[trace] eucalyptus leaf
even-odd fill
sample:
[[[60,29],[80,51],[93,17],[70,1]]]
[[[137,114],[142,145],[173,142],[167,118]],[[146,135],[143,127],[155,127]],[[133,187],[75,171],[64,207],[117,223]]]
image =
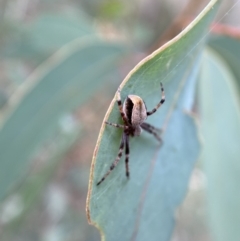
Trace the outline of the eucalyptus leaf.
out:
[[[89,222],[93,224],[100,230],[103,240],[137,240],[166,241],[170,239],[174,226],[174,217],[176,209],[182,202],[187,190],[189,177],[199,153],[199,144],[195,122],[189,114],[193,105],[196,78],[198,73],[199,61],[208,31],[208,27],[215,16],[219,1],[211,1],[198,17],[180,34],[138,64],[128,75],[120,86],[122,99],[126,98],[128,94],[138,95],[144,100],[149,110],[155,107],[160,100],[160,80],[165,88],[166,101],[160,109],[154,115],[149,117],[148,122],[157,127],[163,129],[163,146],[159,148],[158,142],[147,133],[142,133],[140,137],[130,139],[130,180],[126,179],[124,159],[123,159],[100,186],[95,185],[108,170],[117,155],[122,130],[109,126],[102,125],[93,158],[89,186],[89,190],[87,202],[87,213]],[[121,120],[115,96],[103,120],[121,124]]]
[[[240,240],[240,228],[239,230],[240,217],[239,213],[240,207],[240,195],[239,191],[240,175],[240,161],[239,163],[240,151],[239,145],[240,141],[240,101],[236,86],[236,81],[225,61],[220,55],[212,51],[207,51],[204,55],[203,64],[199,92],[199,100],[202,125],[202,131],[204,139],[203,160],[208,183],[208,196],[210,218],[210,222],[213,232],[216,241]]]
[[[232,38],[228,36],[213,36],[210,40],[208,45],[220,54],[225,62],[225,65],[228,65],[235,77],[234,79],[236,82],[240,93],[240,67],[239,69],[240,63],[240,40],[236,38]]]
[[[8,112],[3,115],[0,132],[0,201],[4,198],[9,191],[19,180],[24,174],[28,167],[30,158],[38,149],[43,142],[58,128],[62,117],[91,97],[96,90],[103,84],[108,74],[112,73],[116,70],[118,62],[125,52],[125,47],[118,44],[104,42],[94,41],[87,39],[73,42],[63,48],[37,69],[13,96],[9,101]]]
[[[12,36],[0,49],[0,56],[5,57],[24,58],[32,60],[32,63],[38,63],[44,60],[60,48],[66,44],[77,39],[83,38],[90,35],[92,39],[97,39],[96,34],[89,19],[81,12],[69,15],[67,14],[57,14],[55,13],[43,14],[39,16],[31,22],[27,24],[17,24],[19,25],[14,27],[16,28],[9,31]]]
[[[71,132],[67,133],[59,133],[58,138],[58,142],[52,140],[52,139],[48,141],[48,147],[51,151],[47,156],[44,165],[30,173],[24,179],[21,184],[10,198],[14,196],[19,198],[21,200],[22,206],[21,210],[16,217],[11,219],[4,225],[4,229],[1,234],[1,236],[9,235],[13,235],[17,236],[22,228],[26,225],[26,219],[31,215],[30,212],[36,208],[38,204],[47,185],[54,175],[54,174],[61,163],[63,157],[69,150],[80,136],[80,127],[75,127]],[[44,152],[46,156],[46,149],[45,145],[40,151],[41,155]],[[9,202],[8,198],[5,202],[5,204]],[[7,240],[12,240],[13,238],[9,239]]]
[[[93,38],[95,34],[91,26],[90,21],[88,23],[86,16],[76,15],[73,14],[69,15],[58,14],[47,14],[41,15],[32,23],[27,27],[27,33],[30,43],[34,44],[35,48],[39,51],[49,52],[53,51],[74,40],[86,36],[90,34]]]

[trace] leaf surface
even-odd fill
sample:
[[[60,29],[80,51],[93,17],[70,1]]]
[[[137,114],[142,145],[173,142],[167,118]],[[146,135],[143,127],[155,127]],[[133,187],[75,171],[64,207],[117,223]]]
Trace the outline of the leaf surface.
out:
[[[239,212],[240,206],[240,195],[239,191],[240,175],[240,164],[239,160],[240,154],[240,150],[239,146],[240,140],[240,101],[236,83],[234,76],[226,64],[225,60],[219,55],[212,51],[205,52],[199,91],[199,99],[202,124],[202,131],[204,139],[203,159],[208,183],[208,195],[210,219],[214,236],[216,241],[236,240],[240,240],[240,232],[239,228],[240,218]]]
[[[87,214],[90,222],[100,229],[103,240],[137,240],[166,241],[170,239],[174,225],[174,212],[183,199],[186,193],[190,175],[199,152],[199,144],[196,125],[192,117],[187,114],[192,108],[194,96],[194,88],[199,64],[200,54],[203,48],[207,33],[208,27],[216,13],[219,1],[211,1],[199,16],[178,36],[138,64],[129,74],[121,85],[123,100],[129,94],[139,95],[143,99],[150,111],[160,100],[160,80],[165,88],[166,101],[157,113],[149,117],[147,121],[157,127],[163,129],[163,146],[159,148],[158,142],[147,133],[142,133],[140,137],[130,139],[130,171],[131,177],[129,181],[126,179],[123,159],[102,184],[98,187],[96,184],[108,170],[117,155],[121,136],[121,130],[103,124],[99,136],[93,158],[87,203]],[[104,119],[114,123],[122,123],[116,102],[114,98]]]
[[[210,40],[208,45],[216,51],[222,56],[222,61],[226,62],[225,63],[230,69],[232,73],[235,77],[234,80],[235,80],[238,87],[240,93],[240,70],[239,66],[240,60],[240,41],[239,39],[235,39],[227,36],[213,36]]]
[[[81,38],[85,36],[90,35],[94,38],[96,38],[95,34],[89,22],[86,21],[86,18],[82,13],[77,16],[76,15],[64,16],[61,14],[44,14],[37,18],[32,24],[28,26],[27,33],[30,43],[34,45],[34,46],[39,52],[43,51],[44,52],[49,52],[53,51],[74,40],[78,38]]]
[[[125,47],[119,45],[97,41],[89,41],[89,39],[81,39],[83,40],[73,42],[62,49],[37,69],[12,98],[8,107],[9,113],[4,113],[0,129],[0,200],[4,198],[10,189],[24,174],[29,164],[30,157],[34,154],[42,143],[61,125],[61,121],[75,108],[91,97],[103,82],[108,74],[116,69],[116,64],[125,51]]]
[[[72,13],[71,15],[65,14],[66,15],[60,14],[43,14],[38,17],[29,24],[14,26],[10,25],[12,29],[10,30],[4,45],[0,50],[0,57],[5,58],[18,58],[31,60],[31,64],[41,62],[46,59],[60,48],[66,44],[70,43],[72,41],[89,36],[93,39],[97,39],[96,33],[94,31],[91,24],[83,14],[84,13]]]

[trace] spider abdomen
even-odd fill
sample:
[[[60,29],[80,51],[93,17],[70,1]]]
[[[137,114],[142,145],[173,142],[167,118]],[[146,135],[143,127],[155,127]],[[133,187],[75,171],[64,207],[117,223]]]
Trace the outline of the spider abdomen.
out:
[[[135,95],[128,95],[128,96],[124,102],[123,107],[123,111],[127,117],[130,124],[131,124],[134,126],[140,126],[144,121],[147,117],[147,111],[146,106],[144,102],[139,96]]]

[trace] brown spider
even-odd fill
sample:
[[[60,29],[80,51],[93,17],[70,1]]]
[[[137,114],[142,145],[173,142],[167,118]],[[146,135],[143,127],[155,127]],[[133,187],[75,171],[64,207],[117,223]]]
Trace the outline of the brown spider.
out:
[[[107,124],[113,126],[117,128],[122,128],[123,132],[118,154],[117,157],[101,180],[96,185],[100,185],[111,172],[117,165],[122,155],[123,150],[125,145],[125,155],[126,155],[125,159],[126,175],[128,179],[130,175],[129,172],[129,165],[128,167],[130,149],[129,148],[129,136],[140,136],[142,129],[154,135],[155,139],[156,138],[161,144],[162,142],[161,138],[157,131],[162,131],[147,123],[143,121],[146,120],[147,116],[151,115],[156,112],[159,107],[163,104],[165,100],[165,96],[163,87],[162,83],[160,83],[162,94],[161,100],[157,105],[152,111],[148,111],[144,102],[139,96],[135,95],[128,95],[124,102],[122,107],[122,103],[120,93],[120,89],[118,89],[117,96],[117,101],[120,113],[124,123],[124,125],[117,124],[108,122],[104,122]]]

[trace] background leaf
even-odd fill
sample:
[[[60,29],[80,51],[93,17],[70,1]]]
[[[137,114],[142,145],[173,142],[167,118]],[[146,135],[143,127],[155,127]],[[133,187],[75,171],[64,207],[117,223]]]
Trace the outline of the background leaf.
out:
[[[79,12],[66,15],[55,13],[42,14],[27,24],[14,24],[6,22],[2,24],[2,30],[0,27],[0,32],[2,32],[4,45],[0,46],[0,51],[1,57],[16,58],[24,58],[32,61],[38,63],[44,60],[60,48],[74,40],[89,36],[93,39],[97,39],[96,33],[95,33],[91,23],[82,12],[78,11]],[[4,31],[7,27],[11,29],[6,34]]]
[[[227,36],[214,36],[210,39],[209,44],[209,46],[217,52],[224,59],[225,65],[228,65],[232,73],[235,77],[234,80],[235,80],[239,90],[240,92],[240,70],[239,66],[240,58],[240,40],[238,39],[231,38]]]
[[[5,113],[6,118],[2,122],[2,127],[0,131],[0,194],[0,199],[3,199],[10,189],[24,174],[29,163],[29,159],[37,150],[42,142],[50,137],[53,132],[58,128],[62,120],[71,110],[85,101],[91,96],[104,81],[109,73],[116,70],[116,64],[124,52],[124,46],[85,39],[86,40],[76,41],[66,46],[35,71],[31,77],[27,80],[19,91],[15,94],[10,102],[13,106],[8,109],[10,114]]]
[[[96,35],[91,27],[91,24],[87,20],[85,16],[78,15],[74,14],[62,16],[62,14],[45,14],[37,18],[33,23],[29,25],[27,30],[28,34],[29,40],[35,47],[40,52],[42,51],[47,52],[51,52],[74,40],[91,34],[93,38]]]
[[[199,91],[199,99],[202,124],[202,131],[204,139],[203,159],[208,182],[208,195],[210,219],[213,233],[217,241],[236,240],[240,240],[240,234],[239,225],[240,221],[239,210],[240,199],[239,188],[240,176],[239,178],[240,165],[239,161],[240,153],[239,145],[240,141],[240,130],[239,95],[236,86],[236,81],[226,65],[224,60],[219,55],[211,51],[207,51],[204,55],[200,86]]]
[[[163,139],[164,143],[161,149],[157,148],[157,143],[152,136],[144,133],[139,137],[131,140],[130,163],[131,177],[130,181],[126,180],[123,160],[102,184],[97,188],[96,184],[108,169],[116,156],[119,146],[121,131],[103,125],[99,137],[94,154],[88,198],[87,210],[90,222],[97,226],[106,240],[169,240],[174,226],[174,214],[177,207],[182,201],[186,192],[190,174],[199,152],[199,146],[196,127],[193,120],[185,111],[190,111],[193,103],[194,85],[198,69],[198,62],[208,27],[216,13],[218,1],[211,1],[194,22],[178,36],[163,47],[149,56],[131,71],[121,86],[123,99],[129,94],[137,94],[145,100],[148,108],[153,108],[160,99],[160,92],[159,81],[163,82],[166,95],[166,102],[156,114],[150,117],[148,121],[155,126],[163,128],[164,134]],[[114,98],[104,119],[120,124],[119,112]]]

